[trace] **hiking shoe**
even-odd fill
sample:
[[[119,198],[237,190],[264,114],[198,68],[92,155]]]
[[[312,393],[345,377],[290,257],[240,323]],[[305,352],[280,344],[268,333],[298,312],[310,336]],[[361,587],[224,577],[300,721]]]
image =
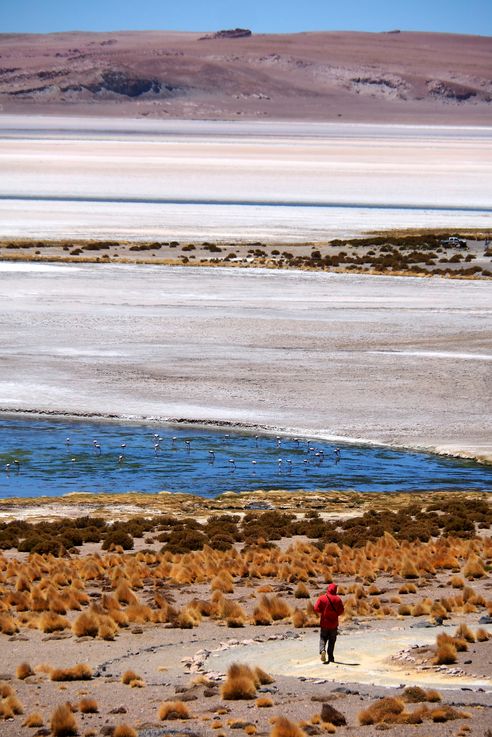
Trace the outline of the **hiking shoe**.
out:
[[[320,654],[320,656],[321,662],[325,663],[326,661],[326,652],[324,651],[323,650]]]

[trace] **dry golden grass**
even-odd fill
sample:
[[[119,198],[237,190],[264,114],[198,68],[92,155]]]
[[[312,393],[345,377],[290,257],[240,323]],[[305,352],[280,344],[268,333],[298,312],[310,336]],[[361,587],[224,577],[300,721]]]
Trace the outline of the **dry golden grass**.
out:
[[[256,681],[261,685],[268,685],[275,682],[275,678],[269,674],[260,667],[256,666],[253,670],[253,673],[256,678]]]
[[[403,559],[400,571],[401,576],[406,579],[415,579],[419,578],[419,572],[414,562],[409,558],[407,557]]]
[[[257,699],[255,703],[258,708],[268,708],[273,706],[273,700],[269,697],[264,696]]]
[[[76,618],[72,625],[72,632],[77,637],[95,637],[98,635],[99,625],[99,617],[92,611],[84,611]]]
[[[457,660],[457,650],[456,645],[451,638],[439,640],[439,636],[438,638],[436,649],[436,655],[433,662],[438,665],[454,664]]]
[[[51,718],[51,729],[53,737],[71,737],[78,734],[77,724],[71,708],[69,704],[65,703],[57,707],[54,711]]]
[[[23,680],[30,676],[34,675],[34,672],[31,667],[27,662],[23,662],[17,666],[16,671],[16,679]]]
[[[65,617],[55,613],[48,611],[41,614],[38,620],[38,628],[45,633],[51,633],[65,630],[70,628],[70,621]]]
[[[330,722],[322,722],[321,725],[322,729],[328,733],[328,734],[332,734],[336,733],[336,727]]]
[[[0,613],[0,633],[11,636],[19,631],[16,621],[12,615],[5,613]]]
[[[458,627],[454,635],[455,638],[463,639],[470,643],[474,643],[476,639],[475,635],[466,623],[461,623]]]
[[[237,663],[233,663],[228,670],[227,677],[221,688],[221,695],[224,700],[248,700],[256,698],[257,692],[257,685],[259,685],[258,677],[249,666]]]
[[[301,599],[306,598],[304,599],[308,599],[310,598],[310,594],[308,589],[304,582],[300,581],[297,585],[294,591],[294,594],[295,598]]]
[[[278,716],[275,720],[273,727],[270,733],[270,737],[305,737],[306,733],[297,725],[283,716]]]
[[[430,715],[433,722],[439,723],[465,718],[469,718],[470,716],[468,713],[460,711],[451,706],[447,705],[443,705],[443,706],[433,710]]]
[[[64,681],[69,681],[88,680],[92,679],[92,670],[88,664],[81,663],[69,668],[55,668],[51,670],[50,679],[57,682]]]
[[[269,610],[260,605],[254,608],[253,615],[253,620],[254,624],[261,626],[271,625],[273,620],[272,616]]]
[[[463,574],[465,578],[470,579],[480,578],[488,576],[481,561],[477,555],[471,554],[463,569]]]
[[[489,640],[491,636],[490,635],[484,628],[478,628],[476,632],[476,641],[479,642],[484,642]]]
[[[181,701],[169,701],[165,702],[162,702],[159,708],[158,715],[161,721],[167,720],[182,719],[186,720],[190,718],[190,714],[187,705]]]
[[[78,707],[80,712],[85,714],[92,713],[98,713],[99,710],[97,702],[94,698],[84,697],[79,703]]]
[[[116,726],[113,732],[113,737],[138,737],[137,731],[132,727],[124,723]]]
[[[130,670],[127,670],[122,674],[121,678],[121,682],[126,685],[130,685],[132,681],[135,681],[142,680],[139,675],[137,675],[134,671]]]
[[[38,712],[34,712],[28,715],[22,724],[23,727],[34,728],[39,728],[44,726],[43,716]]]
[[[375,702],[358,714],[359,723],[362,725],[370,725],[379,724],[384,722],[389,723],[395,723],[399,719],[400,715],[404,713],[405,705],[403,700],[395,697],[385,697]]]

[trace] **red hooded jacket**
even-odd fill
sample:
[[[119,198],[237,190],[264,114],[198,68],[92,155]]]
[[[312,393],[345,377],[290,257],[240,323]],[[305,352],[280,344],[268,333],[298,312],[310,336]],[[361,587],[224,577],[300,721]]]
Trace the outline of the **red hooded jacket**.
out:
[[[338,627],[338,618],[344,611],[344,606],[342,600],[337,594],[337,584],[331,583],[327,588],[327,592],[319,597],[313,609],[320,615],[320,626],[324,629],[334,629]]]

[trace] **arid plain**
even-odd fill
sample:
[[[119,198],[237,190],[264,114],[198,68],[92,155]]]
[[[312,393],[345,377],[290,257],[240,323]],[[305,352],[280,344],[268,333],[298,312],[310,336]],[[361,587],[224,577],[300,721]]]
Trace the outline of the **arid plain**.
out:
[[[224,423],[282,433],[403,446],[491,461],[491,296],[487,239],[491,225],[490,39],[395,32],[378,34],[307,34],[228,39],[191,34],[74,34],[0,37],[0,105],[0,412],[15,414]],[[383,729],[404,737],[491,737],[491,496],[485,492],[378,494],[333,491],[292,493],[265,490],[204,500],[191,494],[74,495],[61,500],[3,500],[0,506],[0,731],[2,735],[146,737],[308,736],[373,737]],[[421,228],[436,230],[439,262],[439,234],[470,232],[465,259],[480,266],[480,279],[334,273],[322,268],[240,268],[251,248],[268,244],[268,266],[277,266],[274,251],[329,254],[331,238]],[[332,579],[337,581],[346,606],[333,665],[319,662],[314,601]],[[131,245],[164,240],[152,264],[122,263]],[[243,250],[224,267],[191,264],[211,246]],[[110,241],[91,264],[78,242]],[[159,265],[179,250],[187,265]]]

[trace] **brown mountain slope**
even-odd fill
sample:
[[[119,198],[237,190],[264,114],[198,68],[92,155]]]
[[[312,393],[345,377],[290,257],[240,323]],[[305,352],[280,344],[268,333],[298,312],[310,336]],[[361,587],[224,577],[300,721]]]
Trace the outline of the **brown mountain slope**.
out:
[[[374,34],[346,32],[305,33],[290,35],[255,35],[237,38],[216,37],[199,34],[152,31],[148,32],[74,33],[39,35],[0,34],[0,103],[3,112],[85,114],[213,119],[217,118],[298,119],[406,122],[474,123],[489,124],[492,118],[492,37],[396,32]]]

